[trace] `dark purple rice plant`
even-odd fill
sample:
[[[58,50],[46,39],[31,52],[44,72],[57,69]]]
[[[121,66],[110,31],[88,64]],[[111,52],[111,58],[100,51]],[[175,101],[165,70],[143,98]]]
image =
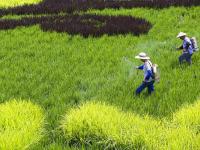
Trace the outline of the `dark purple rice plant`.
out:
[[[36,5],[26,5],[13,8],[5,9],[1,9],[0,12],[0,16],[8,14],[16,14],[20,15],[25,14],[57,14],[62,12],[67,13],[72,13],[75,11],[85,11],[92,8],[96,9],[115,8],[115,9],[122,8],[144,7],[155,8],[163,8],[173,6],[183,6],[187,7],[192,6],[199,6],[200,4],[200,0],[45,0],[40,3]]]
[[[36,24],[40,24],[41,28],[45,31],[49,31],[66,32],[73,35],[75,34],[79,34],[87,38],[89,35],[97,37],[106,34],[110,35],[131,33],[135,35],[143,34],[148,32],[151,28],[151,24],[143,19],[136,18],[132,17],[119,16],[115,17],[104,16],[90,15],[72,15],[76,11],[85,11],[92,8],[94,9],[98,9],[113,8],[117,9],[122,8],[145,7],[162,8],[172,6],[195,6],[200,5],[200,0],[126,0],[90,0],[45,0],[40,3],[36,5],[26,5],[13,8],[4,9],[0,9],[0,17],[9,14],[15,14],[19,15],[30,14],[37,14],[41,15],[46,14],[50,14],[53,16],[45,17],[41,17],[23,18],[19,20],[0,20],[0,29],[12,29],[18,26],[28,26]],[[71,15],[62,16],[58,15],[60,13],[66,13]]]
[[[85,37],[92,36],[97,37],[101,36],[105,34],[110,35],[122,34],[126,34],[131,33],[135,35],[139,35],[145,33],[147,33],[151,27],[150,23],[144,20],[139,18],[135,18],[128,16],[108,16],[88,15],[70,15],[66,16],[53,16],[35,17],[23,18],[19,20],[0,20],[0,29],[6,30],[9,29],[13,29],[19,26],[29,26],[37,24],[40,24],[41,28],[45,31],[49,31],[66,32],[72,35],[76,35],[79,34]]]

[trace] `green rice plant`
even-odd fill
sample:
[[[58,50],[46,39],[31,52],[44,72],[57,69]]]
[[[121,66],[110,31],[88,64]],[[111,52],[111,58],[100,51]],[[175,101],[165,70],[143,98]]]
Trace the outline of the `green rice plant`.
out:
[[[191,130],[185,127],[172,127],[172,124],[170,124],[170,127],[165,128],[163,131],[162,138],[158,141],[157,141],[159,145],[159,149],[164,150],[190,150],[188,149],[194,150],[198,150],[199,146],[200,146],[198,141],[199,141],[195,132],[192,131],[194,130]]]
[[[65,117],[62,125],[66,136],[69,141],[77,141],[83,144],[94,144],[102,146],[102,145],[108,148],[112,148],[114,147],[118,149],[120,148],[122,149],[126,148],[131,149],[153,149],[158,148],[156,141],[158,141],[162,130],[162,125],[161,127],[160,121],[155,120],[147,116],[141,117],[134,114],[129,113],[125,113],[118,109],[112,106],[108,106],[103,103],[97,103],[91,102],[93,103],[87,103],[79,107],[81,108],[72,109]]]
[[[36,4],[42,1],[43,0],[0,0],[0,8],[5,8],[19,6],[27,4]]]
[[[78,105],[83,102],[93,99],[100,99],[107,103],[121,107],[127,111],[134,112],[142,116],[146,114],[157,118],[161,118],[172,115],[186,103],[191,104],[195,102],[200,92],[200,78],[199,66],[200,62],[200,52],[193,54],[193,66],[184,65],[181,69],[178,64],[178,58],[181,52],[175,52],[175,47],[180,45],[181,41],[176,38],[176,34],[181,31],[187,32],[190,37],[195,35],[199,42],[200,32],[200,28],[199,24],[200,20],[200,7],[193,7],[189,8],[179,7],[171,7],[164,9],[149,9],[145,8],[123,9],[116,9],[94,10],[88,11],[89,14],[93,13],[100,15],[113,15],[115,16],[122,15],[146,18],[154,26],[147,35],[135,37],[130,34],[125,36],[104,36],[97,38],[89,37],[87,40],[79,36],[71,36],[67,34],[61,34],[53,32],[42,32],[39,26],[17,28],[13,30],[0,31],[0,82],[0,101],[5,102],[9,99],[15,98],[30,99],[34,103],[41,105],[46,111],[48,123],[46,129],[49,133],[43,141],[39,142],[36,149],[48,149],[52,143],[55,143],[53,147],[55,149],[69,146],[61,133],[54,129],[58,126],[60,120],[60,116],[72,107]],[[158,64],[161,72],[161,82],[155,85],[155,94],[151,96],[147,97],[145,92],[139,97],[133,96],[134,91],[141,83],[143,76],[142,72],[137,72],[133,67],[142,64],[133,57],[142,51],[146,52],[151,57],[153,62]],[[173,136],[169,136],[171,131],[165,135],[169,135],[168,140],[173,140]],[[174,134],[178,134],[178,130],[174,130]],[[166,125],[168,129],[174,129]],[[164,143],[172,143],[165,140]],[[163,135],[161,139],[166,137]]]
[[[188,128],[183,121],[175,123],[175,120],[171,120],[167,119],[163,120],[156,120],[147,116],[141,117],[132,113],[126,113],[112,106],[106,105],[103,103],[97,103],[92,102],[81,105],[79,108],[73,109],[66,115],[62,123],[66,138],[70,141],[86,145],[90,144],[94,145],[98,145],[101,147],[113,148],[122,149],[145,149],[176,150],[183,150],[187,149],[198,150],[200,145],[199,136],[199,132],[196,132],[192,126]],[[183,116],[187,116],[187,111],[189,111],[194,112],[194,109],[199,112],[199,103],[191,107],[186,111],[182,110],[173,116],[180,116],[179,113]],[[197,120],[200,118],[198,115],[194,116],[189,115],[188,117],[191,122],[199,126],[200,124]]]
[[[3,150],[21,150],[29,148],[32,144],[36,143],[42,138],[44,131],[44,115],[42,109],[36,105],[35,105],[30,102],[14,100],[12,100],[0,105],[0,149]]]
[[[173,114],[173,123],[179,126],[183,126],[194,130],[198,133],[200,132],[200,101],[197,101],[195,104],[191,105],[186,105],[185,107],[181,108],[181,110]]]

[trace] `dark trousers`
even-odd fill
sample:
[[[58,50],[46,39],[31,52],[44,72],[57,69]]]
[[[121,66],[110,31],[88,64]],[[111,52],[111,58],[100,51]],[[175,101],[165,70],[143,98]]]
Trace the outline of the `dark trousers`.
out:
[[[179,63],[182,64],[185,59],[191,66],[192,62],[192,58],[191,60],[192,54],[187,53],[183,53],[179,58]]]
[[[150,95],[153,91],[154,93],[154,81],[150,81],[152,82],[144,82],[138,87],[136,91],[136,95],[138,95],[146,88],[148,88],[148,92]]]

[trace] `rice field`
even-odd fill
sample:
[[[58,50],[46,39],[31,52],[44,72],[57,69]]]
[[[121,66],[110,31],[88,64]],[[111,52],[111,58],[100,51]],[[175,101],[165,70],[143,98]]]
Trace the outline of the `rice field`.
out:
[[[113,149],[156,149],[192,149],[197,150],[199,146],[199,113],[200,73],[199,69],[200,53],[196,52],[193,56],[193,66],[185,64],[179,67],[178,58],[181,52],[174,49],[180,45],[181,41],[175,37],[181,31],[188,33],[189,37],[195,36],[199,42],[200,36],[200,6],[194,6],[190,7],[172,6],[160,9],[152,8],[124,8],[116,9],[112,8],[100,9],[91,9],[79,12],[81,14],[102,16],[126,16],[140,18],[149,22],[152,26],[147,33],[136,35],[130,33],[109,35],[105,34],[95,37],[91,35],[85,37],[80,34],[72,34],[55,30],[44,30],[39,22],[28,26],[16,26],[11,29],[0,29],[0,133],[7,129],[7,133],[0,135],[0,149],[34,149],[61,149],[100,149],[104,148]],[[143,78],[143,73],[134,69],[141,63],[133,58],[141,51],[146,52],[151,58],[153,62],[159,65],[161,76],[161,81],[155,85],[156,92],[151,97],[145,92],[139,97],[134,96],[134,91],[140,84]],[[0,24],[6,20],[19,20],[24,17],[29,18],[44,16],[64,16],[66,12],[54,14],[16,14],[4,14],[0,9]],[[5,124],[6,120],[19,124],[19,129],[12,130]],[[0,7],[15,6],[12,2],[0,0]],[[50,28],[55,27],[49,22],[45,22]],[[9,113],[13,115],[11,119],[7,118]],[[27,138],[22,138],[22,131]],[[153,131],[147,130],[150,125]],[[152,133],[157,138],[152,138]],[[131,131],[132,136],[128,136]]]
[[[190,149],[198,149],[200,145],[199,144],[199,127],[200,120],[199,101],[195,104],[190,106],[186,106],[180,110],[173,114],[173,118],[164,118],[160,120],[157,120],[147,115],[141,117],[136,114],[132,113],[124,112],[114,107],[104,104],[97,102],[87,103],[83,105],[76,109],[72,109],[66,116],[63,121],[63,129],[69,142],[78,143],[89,146],[94,146],[101,147],[101,149],[150,149],[167,150],[171,149],[175,150]]]

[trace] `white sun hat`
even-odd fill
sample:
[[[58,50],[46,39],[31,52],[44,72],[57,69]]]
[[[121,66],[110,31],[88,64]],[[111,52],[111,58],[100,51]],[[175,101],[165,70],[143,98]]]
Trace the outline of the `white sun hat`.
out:
[[[136,59],[149,60],[151,58],[149,57],[148,57],[146,53],[142,52],[140,53],[138,54],[140,55],[135,56]]]
[[[180,32],[177,36],[177,38],[179,38],[183,36],[186,36],[187,34],[183,32]]]

